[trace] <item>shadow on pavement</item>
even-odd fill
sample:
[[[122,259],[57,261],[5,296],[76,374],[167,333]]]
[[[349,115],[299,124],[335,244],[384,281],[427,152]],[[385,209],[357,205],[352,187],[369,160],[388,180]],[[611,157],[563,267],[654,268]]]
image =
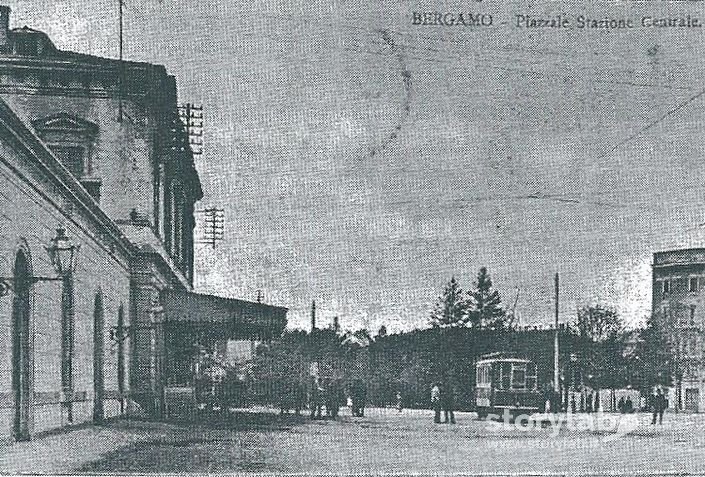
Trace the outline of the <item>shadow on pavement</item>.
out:
[[[273,412],[253,411],[237,411],[235,412],[202,412],[188,419],[177,419],[164,421],[174,424],[185,426],[203,426],[218,429],[249,430],[250,429],[269,429],[284,430],[293,426],[302,424],[309,421],[309,417],[304,414],[299,415],[291,414],[281,414]]]
[[[189,420],[141,421],[123,421],[113,425],[140,434],[136,441],[102,455],[99,459],[83,465],[74,471],[81,473],[111,472],[126,473],[161,473],[210,472],[216,469],[229,472],[264,470],[275,471],[276,467],[272,462],[269,440],[272,432],[288,430],[311,421],[307,416],[290,414],[280,415],[273,412],[240,411],[228,413],[201,413]]]

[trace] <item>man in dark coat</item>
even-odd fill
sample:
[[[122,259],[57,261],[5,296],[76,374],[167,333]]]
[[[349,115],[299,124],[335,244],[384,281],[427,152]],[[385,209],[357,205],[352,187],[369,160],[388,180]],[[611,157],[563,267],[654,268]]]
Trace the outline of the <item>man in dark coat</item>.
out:
[[[450,384],[446,384],[443,388],[441,392],[441,396],[442,406],[444,413],[444,423],[449,423],[449,415],[450,417],[450,423],[455,424],[454,410],[455,404],[455,392],[454,387]]]
[[[627,413],[631,413],[634,412],[634,406],[631,397],[627,397],[626,401],[625,402],[625,410]]]
[[[619,401],[617,406],[620,413],[624,414],[625,412],[626,414],[626,402],[624,397],[622,396]]]
[[[364,417],[364,413],[366,398],[366,385],[362,379],[356,379],[353,383],[351,389],[352,411],[352,415],[356,417]]]
[[[665,397],[663,393],[662,389],[658,388],[655,395],[652,396],[652,413],[653,411],[652,425],[656,424],[657,416],[660,426],[662,423],[663,415],[667,405]]]
[[[340,405],[342,391],[342,387],[340,382],[338,379],[334,379],[329,382],[326,405],[326,408],[331,418],[336,419],[338,416]]]
[[[279,392],[280,414],[288,414],[291,409],[296,408],[295,399],[295,386],[291,380],[285,378],[280,381],[279,386]]]
[[[311,419],[322,419],[322,409],[325,391],[318,378],[315,378],[312,384],[310,398]]]

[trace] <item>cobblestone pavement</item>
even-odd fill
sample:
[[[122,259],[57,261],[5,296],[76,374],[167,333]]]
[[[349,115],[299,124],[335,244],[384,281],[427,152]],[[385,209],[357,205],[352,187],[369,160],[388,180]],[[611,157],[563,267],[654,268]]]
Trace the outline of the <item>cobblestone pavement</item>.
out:
[[[205,425],[190,426],[132,421],[121,421],[105,426],[84,428],[39,438],[33,441],[0,447],[0,472],[7,473],[119,472],[123,473],[186,472],[367,473],[582,473],[587,474],[682,473],[705,473],[705,415],[667,414],[663,426],[651,426],[649,415],[605,415],[595,421],[594,415],[561,422],[560,427],[536,421],[507,423],[480,421],[471,413],[456,413],[457,425],[433,424],[431,411],[370,409],[364,418],[352,418],[347,411],[339,421],[311,421],[293,416],[280,418],[273,414],[259,413],[257,419],[239,416],[235,421],[217,420]]]

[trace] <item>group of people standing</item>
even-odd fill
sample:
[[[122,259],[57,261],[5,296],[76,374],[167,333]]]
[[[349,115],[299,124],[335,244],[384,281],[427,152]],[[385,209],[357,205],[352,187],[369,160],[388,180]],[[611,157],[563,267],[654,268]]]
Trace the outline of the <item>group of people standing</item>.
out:
[[[347,404],[351,409],[352,417],[364,417],[367,389],[366,383],[361,379],[355,380],[346,387],[341,379],[321,379],[317,377],[312,380],[308,399],[311,419],[324,419],[323,408],[325,408],[325,416],[334,419],[338,417],[341,405]],[[434,411],[434,422],[455,424],[455,390],[452,384],[436,382],[431,386],[430,397],[431,406]],[[293,408],[298,416],[305,404],[307,392],[301,383],[294,386],[287,386],[282,390],[281,413],[287,412]],[[664,412],[669,405],[662,388],[657,388],[651,396],[650,407],[652,411],[652,424],[662,424]],[[546,412],[557,412],[560,408],[560,395],[547,387],[544,392]],[[636,410],[630,397],[621,397],[617,406],[620,413],[630,413]],[[598,410],[599,399],[590,395],[585,410],[589,412]],[[396,407],[400,413],[403,408],[401,392],[396,392]],[[570,403],[572,412],[576,412],[577,404],[573,395]]]
[[[439,383],[434,383],[431,389],[431,404],[434,411],[434,423],[441,423],[441,410],[444,414],[444,423],[448,423],[455,424],[455,417],[454,413],[455,401],[455,391],[452,385],[450,384],[443,385]]]
[[[317,377],[313,379],[309,396],[309,401],[310,415],[311,419],[323,419],[323,408],[325,408],[325,416],[334,419],[338,418],[340,407],[346,403],[346,396],[345,387],[341,379],[321,379]],[[363,380],[359,379],[352,382],[348,388],[352,415],[356,417],[364,417],[365,404],[366,398],[366,386]]]
[[[635,411],[634,404],[630,396],[627,396],[626,400],[622,395],[619,401],[617,407],[620,413],[624,414],[627,413],[631,413]]]

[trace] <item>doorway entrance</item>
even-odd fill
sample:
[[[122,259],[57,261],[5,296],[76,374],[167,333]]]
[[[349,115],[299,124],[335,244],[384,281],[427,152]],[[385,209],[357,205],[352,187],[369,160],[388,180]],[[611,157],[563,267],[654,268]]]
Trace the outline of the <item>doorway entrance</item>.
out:
[[[699,389],[695,388],[686,388],[685,393],[685,409],[690,411],[697,412],[699,411]]]

